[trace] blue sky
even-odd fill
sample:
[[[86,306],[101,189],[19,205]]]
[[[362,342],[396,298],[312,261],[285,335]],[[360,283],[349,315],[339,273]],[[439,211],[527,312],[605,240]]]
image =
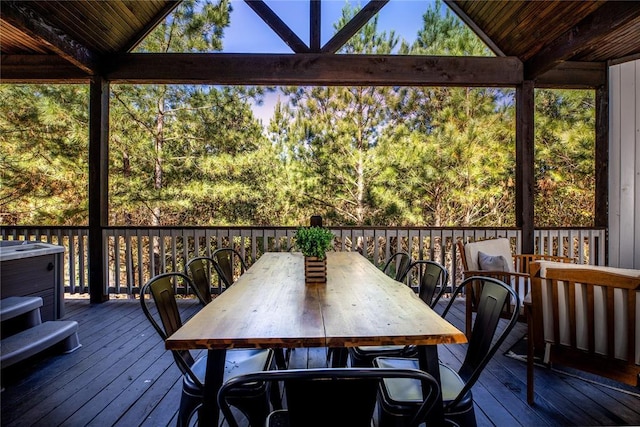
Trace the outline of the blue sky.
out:
[[[232,0],[231,24],[225,31],[223,42],[223,53],[280,53],[289,54],[293,52],[242,0]],[[410,43],[415,40],[417,32],[422,26],[422,15],[434,0],[390,0],[378,14],[378,30],[387,32],[394,30],[398,37]],[[309,0],[266,0],[267,4],[296,34],[304,43],[309,44]],[[321,44],[323,45],[336,33],[332,25],[340,19],[342,8],[348,3],[353,8],[366,5],[367,0],[358,1],[348,0],[321,0]],[[253,107],[254,113],[267,126],[278,98],[278,93],[266,95],[262,105]]]
[[[225,30],[224,43],[224,52],[231,53],[292,53],[291,49],[241,0],[232,0],[231,25]],[[417,32],[422,25],[422,16],[432,0],[390,0],[378,14],[379,18],[378,24],[381,31],[395,30],[396,35],[410,42],[414,40]],[[292,29],[303,42],[309,45],[309,0],[267,0],[266,4]],[[334,34],[333,24],[340,18],[342,8],[348,3],[351,7],[364,6],[368,0],[357,1],[349,0],[321,0],[321,44],[326,43]]]

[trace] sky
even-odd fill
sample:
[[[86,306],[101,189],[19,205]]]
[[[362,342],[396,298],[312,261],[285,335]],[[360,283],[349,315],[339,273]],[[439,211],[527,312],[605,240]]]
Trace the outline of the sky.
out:
[[[232,0],[231,26],[225,29],[224,44],[224,52],[231,53],[293,53],[289,47],[263,22],[259,16],[249,8],[243,0]],[[414,41],[417,32],[422,25],[422,15],[432,1],[422,0],[392,0],[384,6],[378,14],[379,18],[378,25],[380,31],[387,31],[394,30],[398,36],[408,41]],[[309,44],[309,0],[266,0],[266,4],[289,26],[303,42]],[[367,0],[360,1],[348,0],[321,0],[321,44],[326,43],[334,34],[333,24],[339,20],[342,8],[348,3],[353,8],[366,5]]]
[[[230,21],[230,26],[226,28],[223,40],[223,53],[275,53],[292,54],[291,50],[262,20],[243,0],[232,0],[232,11]],[[378,12],[378,30],[389,32],[393,30],[399,38],[411,43],[415,40],[418,31],[422,26],[422,15],[434,0],[391,0]],[[289,26],[304,43],[309,44],[309,0],[266,0],[266,4]],[[347,3],[353,8],[366,5],[367,0],[321,0],[321,45],[325,44],[336,33],[332,25],[340,19],[342,9]],[[266,95],[262,105],[253,107],[254,113],[267,126],[278,98],[278,93]]]

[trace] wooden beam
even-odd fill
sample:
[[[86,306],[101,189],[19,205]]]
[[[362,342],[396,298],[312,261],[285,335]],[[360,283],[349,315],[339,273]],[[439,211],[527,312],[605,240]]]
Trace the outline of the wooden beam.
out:
[[[310,50],[315,53],[320,52],[321,42],[321,4],[320,0],[310,0]]]
[[[305,53],[310,51],[309,47],[275,14],[263,0],[245,0],[245,2],[281,39],[296,53]]]
[[[387,4],[389,0],[370,0],[365,7],[364,7],[329,40],[322,49],[322,53],[335,53],[347,42],[383,7]]]
[[[504,57],[507,55],[499,47],[482,29],[476,22],[467,15],[462,8],[460,8],[456,2],[451,0],[444,0],[444,3],[467,25],[480,39],[485,45],[491,49],[494,54],[500,57]]]
[[[107,287],[107,271],[104,235],[103,230],[108,224],[108,163],[109,115],[109,83],[101,77],[94,77],[90,83],[89,134],[89,186],[88,190],[89,208],[89,289],[91,303],[100,303],[109,299]]]
[[[89,83],[90,76],[74,65],[58,56],[54,55],[3,55],[0,59],[0,83],[14,83],[16,84],[25,83]]]
[[[37,14],[28,6],[29,2],[21,1],[23,2],[2,0],[2,19],[15,27],[20,29],[31,37],[46,45],[52,51],[83,71],[88,74],[95,74],[99,68],[99,61],[97,55],[62,31],[46,22],[45,19]]]
[[[552,69],[546,72],[535,79],[535,88],[594,89],[606,83],[607,69],[607,64],[604,62],[562,62]]]
[[[515,173],[516,189],[515,205],[516,221],[516,226],[521,228],[522,232],[521,253],[534,253],[534,239],[533,235],[534,229],[534,86],[532,81],[525,81],[520,85],[516,87],[516,169]]]
[[[416,56],[376,55],[295,54],[291,55],[255,54],[127,54],[110,58],[109,62],[114,67],[105,75],[110,81],[120,83],[266,85],[387,86],[459,86],[482,87],[514,87],[522,82],[522,64],[517,58]]]
[[[594,12],[570,29],[565,32],[525,62],[525,79],[534,79],[554,67],[561,62],[571,58],[597,44],[601,38],[609,34],[616,28],[626,24],[640,16],[640,3],[633,1],[611,1],[605,3]]]

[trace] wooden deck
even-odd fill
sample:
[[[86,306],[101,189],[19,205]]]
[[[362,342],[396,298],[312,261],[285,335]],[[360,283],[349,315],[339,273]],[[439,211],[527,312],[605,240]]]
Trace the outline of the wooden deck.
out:
[[[180,396],[181,376],[170,355],[142,313],[138,300],[112,299],[105,304],[91,305],[85,299],[66,299],[66,318],[78,321],[82,348],[71,354],[63,355],[52,352],[42,357],[33,358],[2,372],[1,426],[156,426],[175,425],[176,413]],[[502,354],[525,333],[526,325],[518,324],[505,344],[490,363],[473,390],[479,426],[640,425],[640,397],[543,368],[536,368],[536,406],[531,407],[526,404],[525,364]],[[325,349],[296,350],[292,352],[291,367],[325,366]],[[440,358],[455,365],[464,352],[464,345],[441,346]],[[461,301],[448,318],[462,328],[464,320],[464,306]],[[191,300],[184,300],[180,305],[185,314],[192,313],[199,307]]]

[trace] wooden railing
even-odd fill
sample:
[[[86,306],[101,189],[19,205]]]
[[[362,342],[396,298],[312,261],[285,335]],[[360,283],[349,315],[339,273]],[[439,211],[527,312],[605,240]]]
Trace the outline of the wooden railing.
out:
[[[295,227],[132,227],[126,228],[110,227],[104,229],[108,270],[106,274],[109,292],[115,294],[135,294],[144,283],[157,273],[168,271],[183,271],[186,261],[195,256],[208,256],[219,247],[235,247],[249,266],[264,253],[270,251],[288,251],[294,243]],[[449,269],[452,286],[461,281],[461,267],[456,245],[457,240],[469,241],[497,237],[506,237],[511,240],[514,253],[520,253],[521,231],[515,228],[433,228],[379,227],[329,227],[336,237],[334,247],[338,251],[359,251],[379,267],[393,253],[399,250],[409,252],[414,259],[431,259],[441,263]],[[36,240],[65,246],[64,263],[65,292],[72,294],[88,293],[88,227],[37,227],[1,226],[0,235],[1,240]],[[535,230],[535,253],[569,256],[582,264],[605,265],[606,230],[598,228],[546,228]]]

